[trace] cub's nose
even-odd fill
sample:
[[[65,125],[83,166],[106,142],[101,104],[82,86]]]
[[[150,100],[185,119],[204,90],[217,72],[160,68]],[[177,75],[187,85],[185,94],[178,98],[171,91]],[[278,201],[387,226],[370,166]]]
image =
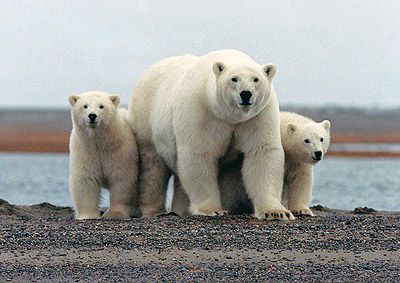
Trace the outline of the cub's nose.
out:
[[[249,103],[251,96],[252,98],[252,93],[249,91],[242,91],[240,94],[240,98],[241,96],[242,101],[241,105],[251,105],[250,101]]]
[[[91,123],[95,122],[95,121],[97,117],[97,115],[93,113],[92,113],[88,115],[88,119],[89,118]]]
[[[316,151],[315,154],[316,159],[320,160],[322,156],[322,152],[320,151]]]

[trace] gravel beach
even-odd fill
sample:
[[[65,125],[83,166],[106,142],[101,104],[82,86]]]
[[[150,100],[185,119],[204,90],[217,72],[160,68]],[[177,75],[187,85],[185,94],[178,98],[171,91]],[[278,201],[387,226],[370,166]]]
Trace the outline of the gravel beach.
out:
[[[0,199],[0,282],[13,282],[118,282],[122,281],[149,282],[213,282],[217,281],[242,282],[400,282],[400,212],[378,212],[368,209],[359,208],[353,211],[337,211],[318,206],[313,208],[316,218],[306,217],[287,222],[269,221],[260,221],[249,216],[197,217],[182,218],[175,215],[168,215],[152,219],[104,220],[79,221],[73,220],[73,210],[69,207],[59,207],[45,203],[29,206],[17,206]]]

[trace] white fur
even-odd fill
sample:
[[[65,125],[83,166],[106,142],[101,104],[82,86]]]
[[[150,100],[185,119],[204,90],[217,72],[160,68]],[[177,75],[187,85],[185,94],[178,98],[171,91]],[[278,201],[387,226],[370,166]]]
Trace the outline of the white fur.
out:
[[[315,153],[319,151],[322,153],[321,160],[327,151],[330,143],[330,123],[327,119],[320,123],[317,123],[306,117],[293,113],[281,112],[281,130],[282,142],[285,152],[285,175],[282,201],[294,215],[314,215],[309,208],[311,199],[313,182],[313,165],[320,161],[316,157]]]
[[[189,55],[165,59],[153,65],[139,81],[132,96],[128,111],[130,121],[135,131],[138,144],[141,163],[139,189],[141,193],[140,204],[144,216],[154,216],[165,212],[165,194],[171,171],[178,177],[190,200],[190,213],[200,215],[214,215],[224,213],[221,203],[217,177],[219,159],[232,152],[241,152],[245,154],[242,172],[246,190],[255,207],[255,217],[265,219],[267,212],[270,218],[288,219],[284,212],[293,217],[281,203],[284,167],[284,153],[280,140],[278,103],[272,84],[275,68],[274,64],[258,65],[247,55],[235,50],[223,50],[209,53],[200,57]],[[247,102],[252,105],[240,105],[246,102],[239,94],[243,91],[249,91],[253,94]],[[283,213],[285,217],[271,217],[272,212]]]
[[[118,95],[110,95],[102,92],[92,91],[77,95],[71,95],[69,99],[71,107],[73,127],[70,140],[70,189],[74,202],[77,219],[93,219],[100,218],[99,205],[102,187],[110,190],[110,207],[103,217],[110,218],[125,218],[138,215],[137,206],[137,190],[138,154],[133,131],[126,119],[127,113],[126,109],[119,109],[118,105],[120,100]],[[89,114],[96,114],[95,123],[90,123]]]
[[[281,112],[281,132],[282,142],[285,152],[285,168],[283,192],[283,202],[294,215],[313,215],[309,207],[311,198],[313,179],[313,166],[319,161],[313,160],[316,151],[321,151],[323,157],[328,149],[330,141],[330,122],[326,120],[320,123],[317,123],[308,118],[294,113]],[[227,210],[235,214],[252,213],[254,209],[243,187],[244,186],[240,169],[242,165],[242,159],[240,158],[221,165],[218,178],[223,209]],[[185,193],[178,179],[174,181],[174,192],[171,210],[181,215],[187,215],[190,202]],[[305,143],[306,138],[310,143]],[[259,164],[254,164],[255,168]]]

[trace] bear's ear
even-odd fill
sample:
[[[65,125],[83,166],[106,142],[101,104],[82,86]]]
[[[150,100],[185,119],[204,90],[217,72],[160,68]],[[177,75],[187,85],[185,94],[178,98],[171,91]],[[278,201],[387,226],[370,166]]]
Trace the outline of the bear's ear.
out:
[[[71,106],[74,106],[79,98],[80,98],[80,96],[75,94],[71,94],[69,97],[69,104],[70,102]]]
[[[267,78],[271,80],[274,76],[276,72],[276,68],[274,64],[273,63],[269,63],[265,65],[264,64],[263,68],[265,75],[266,73]]]
[[[213,71],[216,77],[219,77],[225,69],[226,68],[224,64],[221,62],[215,62],[213,65]]]
[[[116,107],[119,105],[120,101],[120,96],[116,94],[112,94],[114,95],[110,95],[110,97],[109,97],[111,101],[114,105]]]
[[[289,123],[286,127],[286,131],[289,133],[293,133],[297,130],[297,126],[295,124],[291,123]]]
[[[331,124],[329,120],[325,120],[321,122],[321,124],[329,133],[331,125]]]

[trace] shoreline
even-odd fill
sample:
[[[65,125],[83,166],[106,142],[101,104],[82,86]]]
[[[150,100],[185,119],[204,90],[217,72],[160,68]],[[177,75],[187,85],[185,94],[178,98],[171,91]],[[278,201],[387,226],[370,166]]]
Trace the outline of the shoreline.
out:
[[[330,282],[334,281],[395,282],[400,274],[400,212],[384,212],[362,208],[352,211],[341,211],[318,206],[312,208],[317,217],[304,217],[291,221],[261,221],[248,216],[235,216],[209,217],[195,216],[183,218],[172,215],[168,215],[151,219],[101,220],[74,221],[72,207],[60,207],[45,203],[29,206],[13,205],[0,199],[0,263],[0,275],[3,280],[26,282],[34,280],[79,281],[138,281],[142,282],[165,281],[191,281],[290,282],[297,281]]]
[[[37,153],[69,153],[69,134],[36,133],[32,134],[27,133],[18,135],[8,134],[0,135],[0,152],[14,152]],[[381,143],[385,144],[392,143],[400,143],[400,134],[387,133],[389,134],[370,134],[335,134],[332,138],[331,144],[356,143]],[[354,152],[348,151],[336,151],[328,150],[326,156],[348,157],[351,158],[355,157],[366,158],[400,158],[400,152],[389,152],[385,151],[373,152],[358,151]]]

